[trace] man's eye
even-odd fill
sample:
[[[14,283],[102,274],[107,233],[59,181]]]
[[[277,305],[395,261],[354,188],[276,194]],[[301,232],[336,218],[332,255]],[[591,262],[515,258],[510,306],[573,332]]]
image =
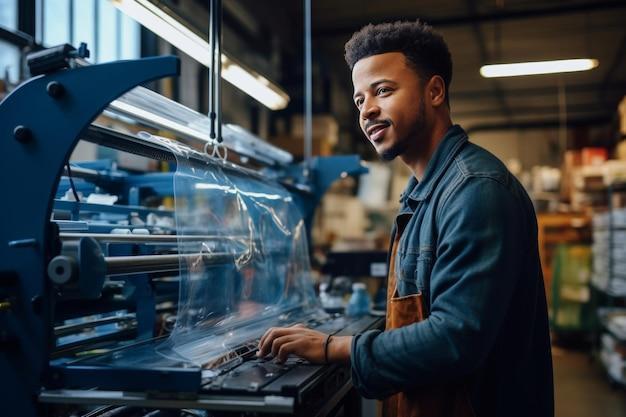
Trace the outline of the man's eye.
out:
[[[363,101],[363,100],[364,99],[360,98],[356,100],[355,103],[356,106],[359,107],[362,105]]]
[[[386,93],[392,91],[388,88],[386,87],[381,87],[376,90],[377,95],[378,95]]]

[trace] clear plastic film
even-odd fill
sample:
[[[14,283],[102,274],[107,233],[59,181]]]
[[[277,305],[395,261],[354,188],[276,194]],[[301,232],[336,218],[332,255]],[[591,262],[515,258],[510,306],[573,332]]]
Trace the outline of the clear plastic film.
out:
[[[211,140],[209,134],[211,122],[207,115],[199,113],[144,87],[137,87],[110,103],[107,112],[129,117],[133,120],[140,121],[148,125],[167,130],[192,143],[205,143]],[[225,144],[232,150],[241,154],[271,165],[277,162],[283,164],[292,162],[293,156],[287,152],[264,141],[239,126],[225,123],[222,128],[222,134],[225,140]]]
[[[157,141],[171,149],[177,160],[177,169],[174,179],[176,224],[181,266],[180,298],[176,324],[168,340],[157,349],[160,354],[171,359],[182,360],[211,369],[233,360],[255,348],[259,337],[270,327],[288,325],[324,315],[319,306],[311,280],[307,238],[303,219],[289,192],[277,183],[264,178],[256,173],[198,152],[164,138],[149,136],[149,140]]]

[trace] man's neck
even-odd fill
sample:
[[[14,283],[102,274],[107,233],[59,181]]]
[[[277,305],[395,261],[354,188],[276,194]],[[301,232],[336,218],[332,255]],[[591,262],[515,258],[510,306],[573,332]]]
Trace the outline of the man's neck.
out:
[[[426,141],[427,146],[423,148],[419,155],[412,156],[408,155],[401,156],[402,160],[413,173],[413,174],[418,181],[422,180],[427,166],[437,147],[449,129],[452,125],[452,121],[448,118],[445,120],[437,120],[431,130],[428,138]]]

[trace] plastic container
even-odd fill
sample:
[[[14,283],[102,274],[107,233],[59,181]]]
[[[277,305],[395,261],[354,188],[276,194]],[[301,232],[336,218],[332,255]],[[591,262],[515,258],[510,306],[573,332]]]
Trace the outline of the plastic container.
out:
[[[368,292],[364,283],[355,283],[351,286],[353,291],[347,306],[346,311],[346,315],[353,317],[363,316],[369,314],[370,310],[370,302],[371,304],[370,296]]]

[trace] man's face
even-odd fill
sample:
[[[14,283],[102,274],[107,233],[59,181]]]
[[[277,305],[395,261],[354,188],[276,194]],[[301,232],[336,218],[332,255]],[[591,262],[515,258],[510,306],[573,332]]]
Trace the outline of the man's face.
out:
[[[363,58],[354,65],[352,75],[354,90],[354,101],[359,111],[359,123],[362,130],[381,158],[388,161],[393,160],[396,156],[419,153],[421,137],[425,134],[426,120],[423,96],[423,87],[416,71],[408,66],[404,54],[397,52],[390,52]]]

